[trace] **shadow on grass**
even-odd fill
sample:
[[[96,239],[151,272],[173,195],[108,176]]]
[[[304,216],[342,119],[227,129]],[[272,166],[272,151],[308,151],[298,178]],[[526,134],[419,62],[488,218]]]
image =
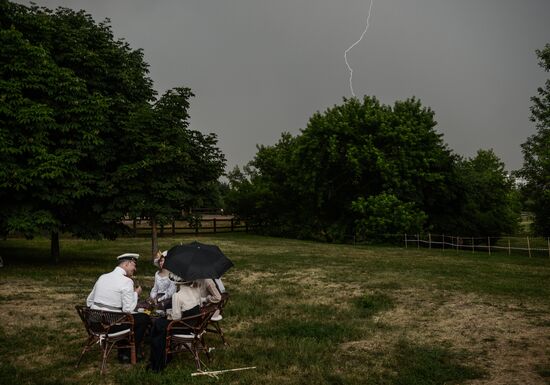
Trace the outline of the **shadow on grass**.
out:
[[[371,294],[366,294],[363,296],[354,300],[354,305],[358,310],[360,316],[365,317],[370,317],[377,313],[383,311],[388,310],[394,307],[393,301],[390,297],[383,293],[379,292],[376,292]]]
[[[416,384],[436,385],[441,384],[456,384],[461,383],[466,380],[476,379],[484,376],[485,372],[478,368],[464,364],[468,357],[465,353],[454,353],[443,347],[421,346],[414,345],[404,340],[400,340],[395,348],[393,367],[397,372],[393,382],[395,384],[401,385]]]

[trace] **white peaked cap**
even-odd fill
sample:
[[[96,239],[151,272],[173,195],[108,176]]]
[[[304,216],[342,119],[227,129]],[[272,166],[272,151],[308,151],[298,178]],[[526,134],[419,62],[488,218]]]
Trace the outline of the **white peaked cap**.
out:
[[[137,261],[139,258],[139,254],[135,253],[126,253],[119,255],[116,259],[120,262],[124,260],[133,260],[137,262]]]

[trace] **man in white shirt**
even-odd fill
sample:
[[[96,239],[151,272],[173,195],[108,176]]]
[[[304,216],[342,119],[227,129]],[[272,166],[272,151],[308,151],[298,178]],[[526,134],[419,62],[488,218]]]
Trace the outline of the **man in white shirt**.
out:
[[[117,256],[118,265],[112,272],[101,275],[96,282],[91,292],[87,298],[87,306],[94,309],[128,313],[132,313],[134,318],[134,332],[137,352],[139,358],[141,354],[141,343],[150,321],[150,317],[143,313],[133,313],[136,306],[138,301],[138,297],[142,290],[140,286],[134,288],[134,283],[131,278],[137,270],[137,261],[140,254],[128,253]],[[119,349],[119,360],[122,362],[129,362],[129,350]]]

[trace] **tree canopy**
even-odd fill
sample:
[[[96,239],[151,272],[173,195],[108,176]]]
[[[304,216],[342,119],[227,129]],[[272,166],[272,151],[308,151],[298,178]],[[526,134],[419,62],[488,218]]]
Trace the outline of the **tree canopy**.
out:
[[[524,160],[523,168],[517,173],[526,180],[526,184],[524,190],[531,203],[529,209],[535,214],[534,227],[535,234],[548,236],[550,233],[550,79],[546,79],[544,87],[538,87],[538,95],[532,97],[531,120],[536,123],[537,132],[526,140],[522,145]],[[539,59],[539,64],[546,72],[550,72],[550,44],[548,44],[541,50],[537,50],[536,53]]]
[[[172,214],[177,207],[205,198],[209,193],[208,185],[214,183],[222,172],[224,159],[216,145],[216,137],[188,129],[188,99],[193,95],[189,89],[177,86],[157,101],[142,51],[132,49],[125,41],[114,39],[108,20],[97,24],[86,12],[60,8],[54,11],[36,6],[29,7],[0,0],[0,139],[3,144],[0,148],[0,230],[5,233],[17,231],[29,236],[45,231],[52,233],[52,253],[54,257],[59,253],[57,238],[59,232],[68,232],[85,237],[114,237],[122,231],[121,218],[128,213],[154,217]]]
[[[254,159],[243,171],[235,169],[228,176],[231,187],[226,200],[231,209],[277,234],[341,241],[355,237],[384,238],[388,235],[434,231],[450,234],[473,235],[499,235],[511,231],[517,221],[517,212],[510,208],[512,185],[503,169],[503,165],[492,151],[480,151],[473,160],[464,160],[452,153],[435,129],[434,113],[414,98],[397,102],[392,106],[382,105],[374,96],[362,99],[344,99],[343,104],[313,115],[305,129],[295,136],[285,133],[275,146],[260,146]]]
[[[225,163],[225,157],[216,146],[218,140],[214,134],[204,135],[198,131],[189,129],[189,100],[193,95],[189,88],[179,87],[168,91],[151,106],[146,104],[130,118],[130,123],[124,128],[123,145],[126,149],[122,154],[123,159],[118,168],[113,171],[111,179],[116,181],[122,194],[118,194],[109,207],[112,218],[119,218],[128,212],[133,217],[149,218],[153,228],[153,253],[158,249],[156,241],[156,226],[158,222],[163,223],[181,215],[181,210],[203,205],[203,200],[208,199],[217,187],[217,179],[222,175]]]
[[[504,164],[495,154],[492,150],[479,150],[474,158],[457,162],[457,175],[463,190],[463,198],[461,202],[461,207],[457,221],[462,235],[479,235],[497,237],[503,234],[512,234],[516,231],[519,220],[520,210],[519,199],[513,185],[513,180],[504,169]]]

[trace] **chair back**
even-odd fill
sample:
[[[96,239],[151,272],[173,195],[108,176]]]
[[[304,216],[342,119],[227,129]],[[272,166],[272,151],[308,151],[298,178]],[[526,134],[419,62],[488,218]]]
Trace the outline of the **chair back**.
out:
[[[204,335],[207,330],[207,326],[211,318],[218,309],[217,304],[211,304],[202,308],[198,314],[171,321],[167,327],[165,356],[183,351],[189,351],[194,357],[195,363],[197,370],[201,370],[201,361],[199,355],[200,352],[204,352],[209,360],[209,349],[204,339]]]
[[[167,335],[169,336],[171,331],[174,334],[179,334],[180,332],[187,333],[191,333],[195,335],[195,336],[199,336],[203,334],[211,318],[217,309],[217,304],[211,304],[201,308],[200,313],[190,316],[184,317],[179,320],[174,320],[168,325],[167,330]]]
[[[85,306],[77,305],[76,309],[89,335],[96,335],[109,333],[112,326],[126,324],[132,331],[134,323],[133,317],[129,314],[124,313],[107,311],[101,310],[91,309]]]

